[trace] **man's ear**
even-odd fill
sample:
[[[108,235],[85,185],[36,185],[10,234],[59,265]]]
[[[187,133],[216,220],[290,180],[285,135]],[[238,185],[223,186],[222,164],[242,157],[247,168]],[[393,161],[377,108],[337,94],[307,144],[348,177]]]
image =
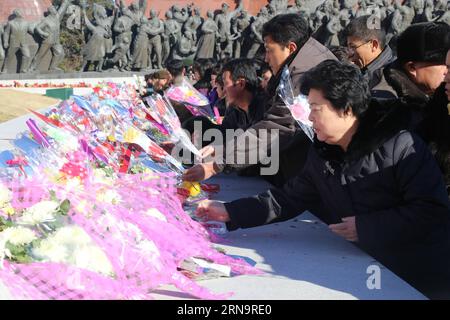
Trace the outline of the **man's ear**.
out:
[[[415,63],[411,61],[404,63],[403,67],[407,74],[414,77],[415,78],[417,74],[417,69]]]
[[[297,44],[296,43],[291,41],[290,43],[289,41],[288,47],[290,54],[294,53],[298,48]]]
[[[372,42],[372,52],[374,52],[378,50],[381,50],[380,42],[376,39],[374,39],[370,42]]]

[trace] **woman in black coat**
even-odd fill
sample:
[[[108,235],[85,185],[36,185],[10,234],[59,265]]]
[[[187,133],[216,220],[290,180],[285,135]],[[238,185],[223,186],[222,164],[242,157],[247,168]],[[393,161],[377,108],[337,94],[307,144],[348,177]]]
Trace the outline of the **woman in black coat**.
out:
[[[409,126],[408,108],[392,108],[387,112],[376,105],[369,106],[370,95],[367,82],[356,67],[339,62],[327,60],[323,62],[306,74],[301,90],[308,95],[311,111],[310,117],[316,134],[316,138],[307,158],[303,171],[282,188],[272,189],[256,196],[225,203],[214,201],[204,201],[198,206],[197,215],[203,219],[227,222],[228,229],[247,228],[290,219],[308,210],[330,226],[332,231],[357,245],[430,298],[450,298],[450,217],[449,202],[440,170],[425,142],[416,135],[404,129]]]

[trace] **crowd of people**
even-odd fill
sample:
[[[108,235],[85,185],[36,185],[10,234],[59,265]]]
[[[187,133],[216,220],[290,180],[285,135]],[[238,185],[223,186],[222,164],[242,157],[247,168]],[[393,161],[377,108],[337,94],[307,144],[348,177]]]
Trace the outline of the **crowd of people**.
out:
[[[307,20],[297,13],[276,15],[262,26],[265,51],[265,62],[245,58],[196,61],[191,70],[186,70],[181,61],[174,60],[167,64],[167,69],[148,76],[149,92],[163,92],[168,85],[177,85],[183,77],[192,77],[195,87],[208,98],[212,107],[217,107],[223,117],[222,124],[213,123],[206,117],[194,117],[179,106],[175,106],[184,128],[193,134],[195,120],[201,122],[203,130],[210,128],[242,130],[242,135],[257,136],[263,131],[276,131],[265,151],[279,150],[279,169],[274,175],[262,176],[275,186],[264,193],[226,203],[208,200],[200,203],[196,213],[201,219],[226,222],[228,230],[252,227],[290,219],[308,210],[329,225],[331,231],[354,243],[427,296],[434,299],[450,298],[450,71],[450,26],[443,22],[421,22],[413,24],[397,36],[394,50],[388,45],[385,30],[371,27],[369,14],[353,19],[344,30],[346,47],[326,47],[312,36]],[[203,144],[202,154],[208,159],[187,169],[182,179],[189,181],[205,180],[220,172],[236,171],[242,175],[258,175],[267,164],[263,162],[256,164],[227,162],[226,153],[247,154],[255,151],[246,144],[235,144],[225,139],[223,156],[217,157],[218,143]],[[294,95],[307,95],[310,111],[309,117],[315,134],[312,142],[300,127],[278,93],[283,72],[287,68],[290,73]]]

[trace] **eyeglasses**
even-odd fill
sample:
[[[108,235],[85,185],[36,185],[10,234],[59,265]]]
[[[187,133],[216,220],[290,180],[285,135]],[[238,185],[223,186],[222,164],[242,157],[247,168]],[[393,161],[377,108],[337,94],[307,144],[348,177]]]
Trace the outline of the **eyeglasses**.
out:
[[[360,47],[372,41],[373,40],[369,40],[357,46],[352,45],[348,45],[347,48],[352,51],[354,51]]]

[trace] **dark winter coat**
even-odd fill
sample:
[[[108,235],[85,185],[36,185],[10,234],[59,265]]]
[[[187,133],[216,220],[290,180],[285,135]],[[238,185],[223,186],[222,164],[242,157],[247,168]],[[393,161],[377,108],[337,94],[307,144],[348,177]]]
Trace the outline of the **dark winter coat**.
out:
[[[279,84],[283,66],[278,74],[269,81],[268,90],[267,90],[269,98],[265,104],[265,112],[263,118],[247,129],[254,129],[257,133],[261,129],[266,130],[279,129],[280,170],[276,177],[270,181],[276,185],[281,185],[291,177],[296,175],[302,169],[311,142],[296,123],[289,110],[278,95],[276,90]],[[327,48],[320,44],[317,40],[310,38],[299,50],[296,54],[292,55],[285,63],[289,68],[292,80],[294,95],[300,94],[301,79],[306,72],[320,63],[325,60],[331,59],[336,60],[336,58]],[[248,153],[245,145],[236,145],[234,150],[235,154],[243,154]],[[225,169],[241,169],[249,165],[235,164],[226,163]],[[272,146],[268,145],[269,154]]]
[[[362,120],[346,152],[339,147],[315,141],[302,172],[282,188],[273,189],[253,197],[236,200],[225,204],[231,219],[227,225],[228,229],[247,228],[292,218],[307,210],[328,224],[339,223],[343,217],[355,216],[358,239],[357,245],[412,285],[430,297],[450,297],[450,217],[449,202],[441,173],[430,151],[422,139],[406,130],[410,124],[410,117],[407,108],[392,108],[388,111],[378,104],[371,107]]]

